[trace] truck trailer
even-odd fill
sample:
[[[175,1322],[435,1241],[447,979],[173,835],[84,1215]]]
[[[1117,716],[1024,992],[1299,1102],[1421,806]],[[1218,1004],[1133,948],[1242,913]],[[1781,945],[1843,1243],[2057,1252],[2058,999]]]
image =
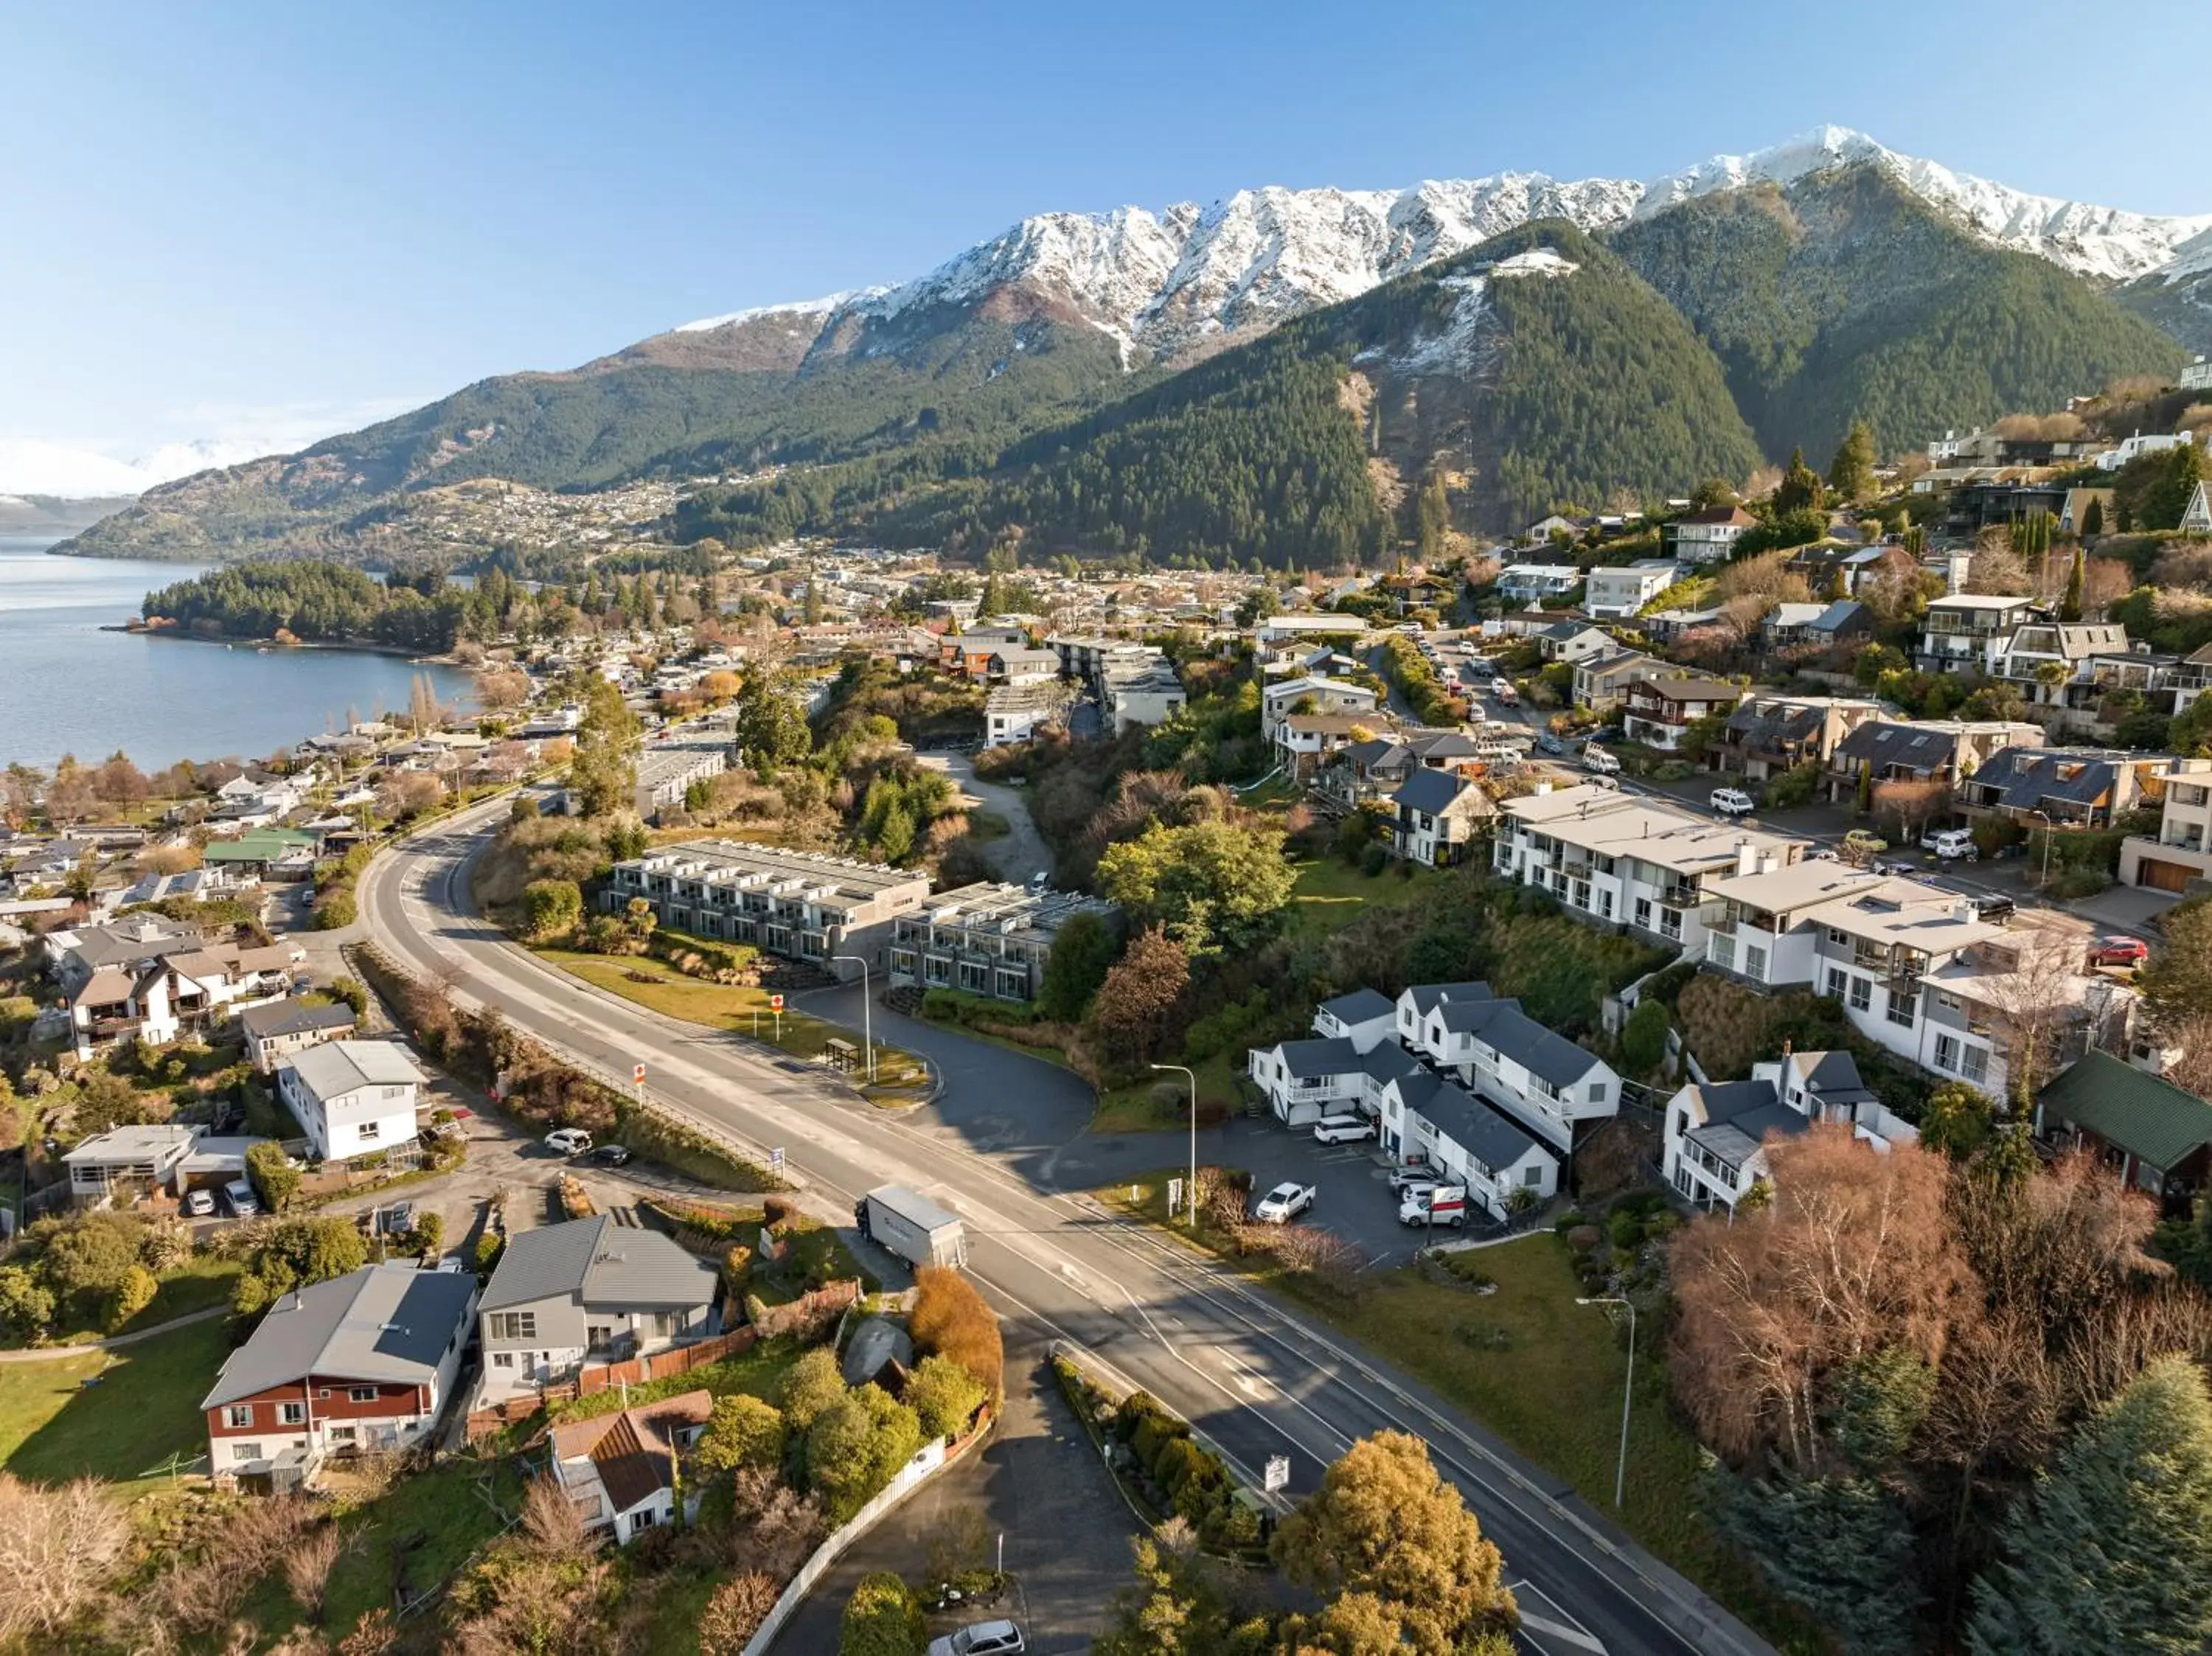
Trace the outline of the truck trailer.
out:
[[[906,1187],[890,1184],[868,1192],[855,1206],[855,1222],[861,1234],[912,1265],[960,1266],[966,1262],[964,1228],[958,1216],[927,1198]]]

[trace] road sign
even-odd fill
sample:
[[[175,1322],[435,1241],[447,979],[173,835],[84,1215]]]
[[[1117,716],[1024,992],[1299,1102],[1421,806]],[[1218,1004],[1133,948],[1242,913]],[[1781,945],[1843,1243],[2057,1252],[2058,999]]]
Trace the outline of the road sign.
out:
[[[644,1083],[646,1077],[646,1065],[642,1062],[637,1062],[634,1067],[634,1083],[641,1086]]]
[[[1179,1210],[1183,1181],[1179,1178],[1172,1178],[1168,1180],[1167,1193],[1167,1211],[1170,1216]]]
[[[785,1150],[783,1147],[772,1147],[769,1152],[769,1167],[772,1171],[781,1174],[785,1165]]]
[[[779,1013],[784,1009],[785,998],[781,993],[772,993],[769,998],[770,1010]]]
[[[1266,1465],[1264,1477],[1264,1488],[1269,1493],[1286,1489],[1290,1478],[1291,1463],[1286,1455],[1276,1455],[1269,1458]]]

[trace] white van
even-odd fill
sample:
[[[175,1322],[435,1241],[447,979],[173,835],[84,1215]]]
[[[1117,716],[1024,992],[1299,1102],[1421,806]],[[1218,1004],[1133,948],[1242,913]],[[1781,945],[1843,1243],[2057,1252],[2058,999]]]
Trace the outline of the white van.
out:
[[[1593,745],[1586,745],[1581,755],[1581,764],[1586,769],[1601,775],[1610,776],[1618,774],[1621,769],[1620,760],[1601,749]]]
[[[1964,828],[1928,831],[1920,837],[1920,848],[1932,852],[1943,860],[1964,859],[1970,861],[1978,861],[1978,852],[1970,830]]]

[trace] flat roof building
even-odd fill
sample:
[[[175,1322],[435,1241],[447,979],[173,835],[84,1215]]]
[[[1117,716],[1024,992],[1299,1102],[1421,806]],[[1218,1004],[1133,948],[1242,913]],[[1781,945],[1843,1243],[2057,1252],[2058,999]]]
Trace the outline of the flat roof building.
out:
[[[1110,925],[1118,923],[1118,909],[1099,898],[983,882],[931,898],[925,908],[895,921],[888,956],[891,982],[941,988],[1012,1001],[1030,1001],[1037,994],[1052,947],[1061,928],[1078,914],[1089,913]]]

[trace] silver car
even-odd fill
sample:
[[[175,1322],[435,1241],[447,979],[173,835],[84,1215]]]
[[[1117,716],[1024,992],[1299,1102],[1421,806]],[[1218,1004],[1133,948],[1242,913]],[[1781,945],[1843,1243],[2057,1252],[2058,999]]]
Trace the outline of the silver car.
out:
[[[1027,1649],[1020,1630],[1012,1621],[1003,1619],[971,1625],[930,1641],[927,1656],[1017,1656]]]

